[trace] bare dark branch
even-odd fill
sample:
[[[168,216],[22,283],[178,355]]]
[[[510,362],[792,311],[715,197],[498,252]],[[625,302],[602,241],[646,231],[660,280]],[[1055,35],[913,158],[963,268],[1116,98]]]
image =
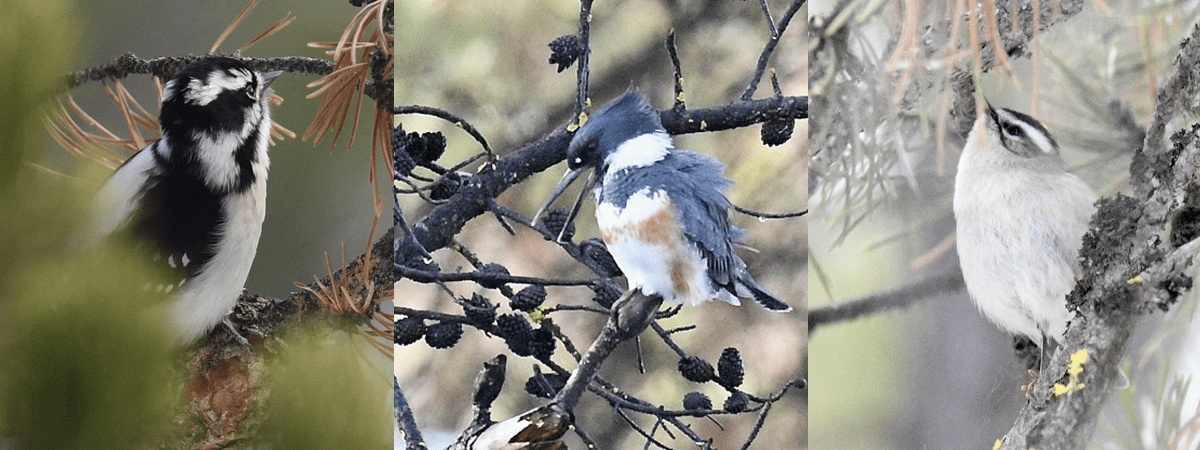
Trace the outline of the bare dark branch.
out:
[[[76,72],[67,76],[64,87],[71,89],[88,82],[117,80],[126,78],[132,75],[151,75],[164,80],[169,78],[187,65],[209,55],[193,56],[172,56],[144,59],[138,57],[131,53],[125,53],[110,63]],[[326,75],[332,72],[334,65],[332,61],[315,58],[295,56],[291,57],[263,58],[237,57],[254,70],[262,71],[281,70],[291,73],[304,73],[318,75]]]
[[[591,11],[593,0],[581,0],[580,4],[579,23],[578,44],[583,50],[577,60],[577,77],[576,100],[574,115],[571,123],[577,123],[581,114],[587,111],[589,99],[590,53],[590,27],[593,16]]]
[[[445,282],[458,282],[462,281],[481,282],[495,282],[525,284],[533,284],[561,286],[590,286],[595,284],[597,280],[580,280],[545,278],[508,275],[476,272],[448,273],[423,271],[396,264],[395,268],[397,275],[419,282],[427,283],[436,281]]]
[[[666,46],[672,64],[674,77],[674,102],[672,107],[672,111],[681,112],[686,109],[682,70],[675,42],[675,34],[674,29],[670,30],[666,39]]]
[[[746,90],[741,97],[742,101],[747,101],[752,98],[758,84],[766,70],[769,59],[783,34],[794,16],[798,12],[805,2],[805,0],[793,0],[792,4],[788,8],[777,27],[774,24],[770,25],[771,36],[767,43],[760,54],[757,65]],[[765,10],[765,0],[763,3],[768,21],[770,20],[770,12]]]
[[[398,428],[403,436],[406,444],[406,448],[412,449],[425,448],[425,443],[416,422],[412,412],[403,393],[398,385],[398,382],[394,375],[393,379],[394,385],[394,402],[395,414]]]
[[[843,301],[810,310],[808,320],[808,331],[810,335],[822,326],[847,321],[886,310],[906,308],[918,302],[934,298],[938,295],[962,290],[965,286],[960,272],[956,271],[937,276],[889,291],[870,295],[853,300]]]
[[[412,114],[422,114],[440,118],[460,127],[479,143],[488,156],[490,160],[494,162],[496,157],[486,139],[471,123],[450,112],[437,108],[418,105],[411,105],[407,106],[395,106],[392,113],[397,115]]]
[[[763,219],[783,219],[800,217],[806,215],[809,211],[806,209],[801,211],[781,213],[765,213],[743,208],[737,205],[732,205],[734,210],[740,213],[750,216]]]

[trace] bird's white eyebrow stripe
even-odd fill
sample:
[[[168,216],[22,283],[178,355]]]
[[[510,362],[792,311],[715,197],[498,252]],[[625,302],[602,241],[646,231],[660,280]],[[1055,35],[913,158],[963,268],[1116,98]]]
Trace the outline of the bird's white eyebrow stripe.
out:
[[[1040,130],[1036,127],[1022,120],[1017,120],[1014,118],[1011,122],[1022,129],[1032,142],[1045,154],[1053,154],[1054,150],[1054,145],[1050,142],[1045,133]]]
[[[253,81],[253,73],[242,69],[235,69],[232,74],[222,70],[210,72],[206,80],[192,79],[188,84],[188,89],[186,95],[186,101],[200,106],[204,106],[216,99],[221,92],[239,90],[246,86]]]
[[[1056,147],[1049,138],[1047,133],[1041,129],[1036,125],[1029,123],[1020,116],[1003,108],[995,110],[1000,125],[1009,124],[1019,127],[1033,144],[1044,154],[1055,154]]]

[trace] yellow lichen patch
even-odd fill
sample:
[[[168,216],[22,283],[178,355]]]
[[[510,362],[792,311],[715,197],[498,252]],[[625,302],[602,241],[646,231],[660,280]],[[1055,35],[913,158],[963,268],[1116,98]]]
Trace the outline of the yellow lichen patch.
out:
[[[585,112],[581,112],[578,117],[576,123],[568,125],[567,130],[569,132],[575,132],[579,128],[583,126],[587,122],[588,118],[588,114]]]
[[[1068,370],[1068,383],[1065,385],[1058,383],[1054,384],[1054,394],[1057,398],[1063,395],[1070,395],[1083,389],[1085,385],[1079,382],[1083,371],[1083,367],[1089,357],[1087,349],[1082,349],[1071,355]]]
[[[546,317],[544,312],[542,308],[538,308],[528,314],[528,316],[532,322],[536,324],[540,324]]]

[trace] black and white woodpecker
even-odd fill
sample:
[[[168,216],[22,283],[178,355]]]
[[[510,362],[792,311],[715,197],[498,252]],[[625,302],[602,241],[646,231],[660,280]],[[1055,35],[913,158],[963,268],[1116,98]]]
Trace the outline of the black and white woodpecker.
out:
[[[268,88],[282,72],[259,73],[232,57],[206,57],[188,65],[164,85],[159,122],[162,136],[123,163],[98,193],[90,232],[96,239],[121,233],[177,278],[156,288],[171,296],[166,309],[174,336],[179,343],[192,342],[226,319],[242,290],[256,253],[265,214],[266,184],[269,164],[268,147],[271,125]]]

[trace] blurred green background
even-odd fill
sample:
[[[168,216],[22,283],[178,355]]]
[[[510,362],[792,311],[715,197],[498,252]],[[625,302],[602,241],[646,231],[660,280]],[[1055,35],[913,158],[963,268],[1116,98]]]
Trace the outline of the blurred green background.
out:
[[[0,1],[0,35],[7,44],[0,51],[0,157],[0,211],[0,360],[0,448],[175,448],[202,434],[201,425],[180,408],[188,358],[166,339],[160,318],[148,313],[148,304],[161,299],[140,289],[153,278],[114,247],[86,253],[71,244],[92,196],[109,172],[71,157],[48,137],[39,108],[50,106],[57,80],[69,72],[106,64],[127,51],[143,58],[204,53],[244,6],[244,2],[20,2]],[[371,349],[357,336],[335,331],[323,323],[289,329],[286,348],[256,348],[263,353],[251,371],[258,377],[254,408],[261,414],[243,428],[235,444],[245,448],[384,448],[391,417],[386,374],[392,362]],[[294,138],[273,147],[266,224],[247,288],[250,292],[279,298],[298,288],[292,285],[326,273],[324,251],[338,264],[343,241],[351,258],[365,250],[372,218],[369,135],[365,127],[351,152],[344,151],[347,135],[331,155],[328,139],[317,147]],[[261,4],[226,42],[222,50],[228,53],[262,32],[290,11],[297,19],[292,26],[250,49],[245,56],[325,56],[307,42],[336,40],[359,9],[342,2],[306,2]],[[317,101],[303,99],[316,75],[283,75],[272,88],[286,100],[273,114],[275,120],[301,135],[316,111]],[[68,91],[90,115],[118,134],[126,134],[120,114],[97,82]],[[156,96],[149,76],[121,80],[148,111],[157,112]],[[68,176],[62,179],[37,169],[38,165]],[[374,103],[363,105],[368,124]]]

